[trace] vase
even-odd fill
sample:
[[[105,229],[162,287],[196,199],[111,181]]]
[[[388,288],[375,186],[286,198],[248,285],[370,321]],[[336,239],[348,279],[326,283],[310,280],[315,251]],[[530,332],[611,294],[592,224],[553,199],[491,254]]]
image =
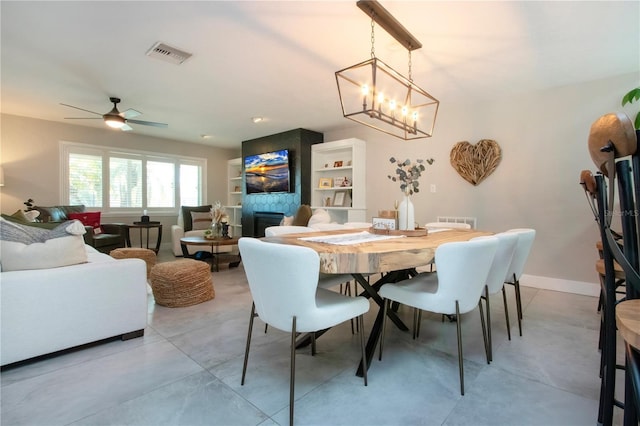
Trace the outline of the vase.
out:
[[[222,227],[221,223],[216,222],[212,222],[210,229],[211,233],[210,234],[211,238],[220,238],[222,235]]]
[[[415,226],[414,207],[411,201],[410,195],[405,194],[403,199],[398,207],[398,224],[399,230],[414,230]]]

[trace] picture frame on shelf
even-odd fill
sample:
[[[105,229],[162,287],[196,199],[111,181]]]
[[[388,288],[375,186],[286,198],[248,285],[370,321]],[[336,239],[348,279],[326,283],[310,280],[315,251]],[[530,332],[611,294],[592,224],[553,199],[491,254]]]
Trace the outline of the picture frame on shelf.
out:
[[[319,188],[323,189],[326,188],[332,188],[333,184],[333,179],[331,178],[320,178],[319,181]]]
[[[335,192],[333,202],[333,206],[338,207],[345,207],[347,203],[348,196],[348,192],[345,190],[340,190]]]
[[[334,162],[334,166],[332,167],[337,168],[344,166],[343,165],[343,161],[339,160],[341,161],[336,161]]]

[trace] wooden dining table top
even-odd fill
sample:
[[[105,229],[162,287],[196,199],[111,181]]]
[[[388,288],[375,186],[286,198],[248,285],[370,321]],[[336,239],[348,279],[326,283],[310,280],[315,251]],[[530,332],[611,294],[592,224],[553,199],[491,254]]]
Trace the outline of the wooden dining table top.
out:
[[[320,271],[329,274],[354,273],[358,274],[375,273],[419,267],[431,263],[435,255],[435,250],[439,245],[450,242],[466,241],[475,237],[492,235],[492,233],[478,230],[452,229],[429,233],[425,236],[410,236],[349,245],[339,245],[303,240],[299,238],[304,237],[313,237],[361,232],[366,229],[340,230],[281,235],[262,238],[267,242],[304,246],[314,249],[320,255]]]

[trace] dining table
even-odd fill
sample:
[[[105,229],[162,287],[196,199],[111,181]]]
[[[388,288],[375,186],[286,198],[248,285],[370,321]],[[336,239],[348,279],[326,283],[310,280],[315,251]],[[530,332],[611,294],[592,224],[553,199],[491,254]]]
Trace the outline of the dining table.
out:
[[[325,231],[281,235],[262,238],[266,242],[309,247],[318,253],[320,260],[320,272],[328,274],[350,274],[364,290],[360,295],[371,299],[378,305],[378,311],[366,345],[367,366],[370,366],[382,329],[383,319],[383,300],[378,292],[382,285],[410,278],[418,274],[417,268],[431,264],[434,260],[436,249],[444,243],[466,241],[476,237],[491,235],[493,233],[472,229],[444,229],[407,232],[396,231],[388,234],[379,231],[354,229]],[[408,328],[398,316],[396,310],[390,308],[387,313],[389,319],[401,330],[408,332]],[[298,347],[309,344],[311,340],[309,335],[297,342]],[[363,375],[363,364],[361,360],[356,373],[359,377]],[[327,329],[315,333],[316,337],[321,336]],[[371,278],[380,276],[375,282],[371,283]]]

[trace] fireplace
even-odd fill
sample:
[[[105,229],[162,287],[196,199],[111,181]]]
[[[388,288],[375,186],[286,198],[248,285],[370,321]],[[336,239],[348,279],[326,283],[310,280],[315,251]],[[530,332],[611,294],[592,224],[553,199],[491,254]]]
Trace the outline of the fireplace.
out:
[[[274,226],[279,225],[283,218],[285,214],[277,212],[254,212],[254,233],[254,237],[265,237],[265,228],[270,226]]]

